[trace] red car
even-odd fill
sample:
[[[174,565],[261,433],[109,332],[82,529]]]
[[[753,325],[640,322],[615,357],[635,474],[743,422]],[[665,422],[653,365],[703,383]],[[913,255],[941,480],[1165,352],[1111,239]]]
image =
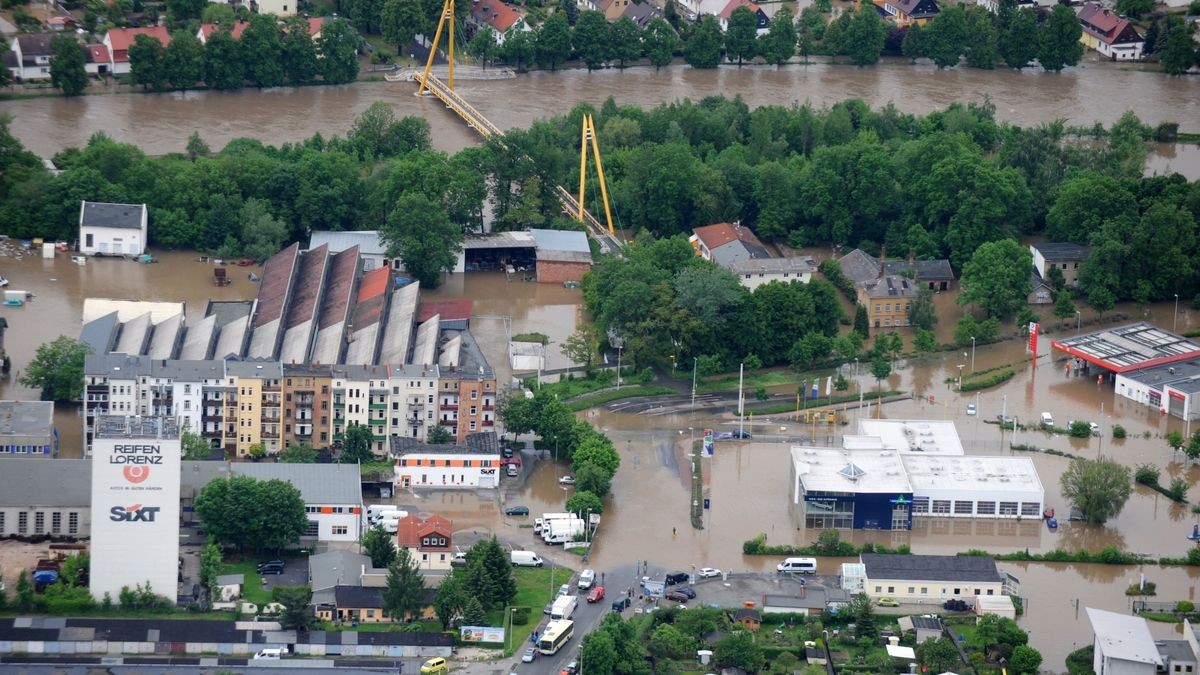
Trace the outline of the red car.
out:
[[[602,600],[605,596],[605,589],[601,586],[596,586],[587,594],[586,599],[588,603],[594,603]]]

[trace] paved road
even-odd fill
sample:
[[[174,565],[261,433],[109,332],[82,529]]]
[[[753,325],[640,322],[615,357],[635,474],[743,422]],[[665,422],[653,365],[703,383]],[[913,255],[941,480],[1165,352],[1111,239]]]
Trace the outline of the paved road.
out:
[[[282,660],[268,665],[203,666],[195,665],[150,665],[98,664],[88,665],[65,662],[56,664],[18,664],[5,662],[0,668],[7,675],[95,675],[100,672],[106,675],[170,675],[174,674],[201,675],[235,672],[241,675],[278,675],[285,672],[320,673],[336,673],[340,675],[378,675],[382,673],[402,673],[406,675],[418,672],[422,660],[404,660],[402,670],[393,665],[396,661],[381,662],[379,666],[346,665],[341,667],[332,661]]]

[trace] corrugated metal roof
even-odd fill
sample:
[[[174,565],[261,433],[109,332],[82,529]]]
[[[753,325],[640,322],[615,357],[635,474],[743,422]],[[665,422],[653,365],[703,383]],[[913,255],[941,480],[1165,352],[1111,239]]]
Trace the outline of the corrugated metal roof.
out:
[[[91,459],[59,459],[51,460],[17,457],[5,458],[0,476],[0,506],[25,508],[43,506],[56,506],[90,508],[91,499]]]
[[[539,258],[543,251],[565,251],[581,253],[586,253],[590,256],[591,251],[587,240],[587,236],[583,231],[531,229],[530,232],[537,246]]]
[[[1148,627],[1144,618],[1087,607],[1086,610],[1094,632],[1096,645],[1105,657],[1162,666],[1162,660]]]
[[[381,239],[377,230],[369,230],[365,231],[344,231],[340,232],[328,231],[315,231],[311,234],[309,246],[311,251],[323,245],[327,245],[330,252],[336,253],[358,246],[360,254],[369,255],[386,255],[387,247]]]

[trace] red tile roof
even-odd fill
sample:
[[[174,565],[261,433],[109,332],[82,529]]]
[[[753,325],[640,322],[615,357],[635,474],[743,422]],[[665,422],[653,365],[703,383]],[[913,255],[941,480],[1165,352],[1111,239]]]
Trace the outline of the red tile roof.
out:
[[[325,19],[323,18],[308,18],[307,23],[309,35],[314,38],[321,33]]]
[[[519,13],[500,0],[477,0],[473,4],[471,14],[476,20],[488,23],[492,28],[500,33],[508,31],[521,17]]]
[[[245,21],[237,21],[231,28],[227,26],[222,26],[211,23],[201,24],[200,29],[204,39],[207,40],[215,32],[223,28],[228,28],[234,39],[239,39],[249,23]]]
[[[1128,20],[1119,16],[1108,9],[1093,3],[1086,3],[1078,10],[1077,15],[1084,31],[1096,37],[1107,44],[1112,44],[1130,28],[1130,24]]]
[[[752,13],[757,13],[760,9],[758,5],[748,0],[731,0],[722,11],[719,15],[721,18],[728,19],[734,10],[742,6],[749,8]]]
[[[93,63],[109,63],[110,59],[109,52],[106,46],[102,44],[92,44],[85,47],[88,62]]]
[[[692,229],[694,233],[707,248],[711,251],[731,242],[740,240],[746,244],[763,248],[761,243],[748,227],[736,226],[729,223],[719,223]]]
[[[164,48],[170,43],[170,34],[164,26],[154,26],[152,27],[126,28],[118,28],[110,29],[107,34],[107,41],[111,46],[116,61],[127,61],[129,57],[125,54],[137,35],[147,35],[158,39]]]
[[[472,311],[473,304],[471,300],[463,299],[453,300],[425,301],[420,304],[416,319],[417,323],[423,323],[436,315],[440,315],[440,321],[465,320],[469,319]]]
[[[442,550],[446,550],[451,547],[452,533],[452,522],[436,513],[425,520],[411,514],[397,521],[397,546],[405,548],[430,548]],[[444,536],[447,541],[447,546],[421,547],[421,538],[435,533]]]
[[[361,303],[373,297],[381,294],[388,289],[390,278],[390,270],[386,267],[381,267],[365,274],[360,283],[357,302]]]

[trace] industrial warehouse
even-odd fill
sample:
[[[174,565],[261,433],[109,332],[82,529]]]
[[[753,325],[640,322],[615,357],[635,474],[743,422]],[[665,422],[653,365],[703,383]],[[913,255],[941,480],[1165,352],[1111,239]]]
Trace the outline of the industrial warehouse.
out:
[[[995,518],[1000,519],[1039,518],[1044,510],[1044,489],[1030,457],[966,456],[952,422],[907,420],[860,420],[857,434],[844,436],[842,448],[792,446],[791,451],[791,510],[798,528],[911,530],[913,517]]]

